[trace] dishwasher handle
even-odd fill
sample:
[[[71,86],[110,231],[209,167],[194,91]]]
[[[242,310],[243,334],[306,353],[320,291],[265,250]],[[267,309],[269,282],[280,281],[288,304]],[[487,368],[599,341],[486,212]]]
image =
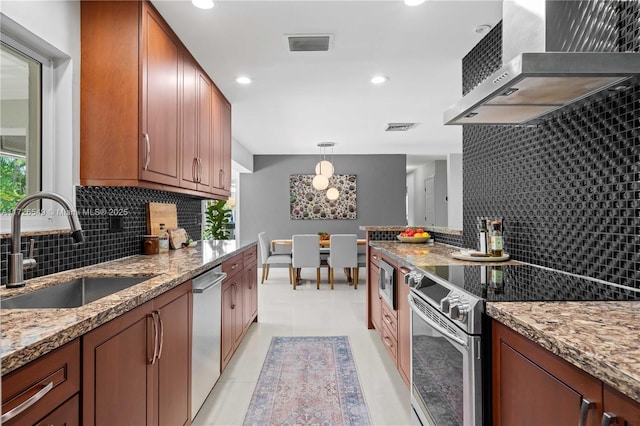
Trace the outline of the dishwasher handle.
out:
[[[226,272],[217,272],[211,275],[212,279],[214,276],[215,278],[211,280],[202,280],[202,282],[194,283],[192,290],[193,294],[199,294],[204,292],[218,284],[222,282],[226,278],[227,274]]]

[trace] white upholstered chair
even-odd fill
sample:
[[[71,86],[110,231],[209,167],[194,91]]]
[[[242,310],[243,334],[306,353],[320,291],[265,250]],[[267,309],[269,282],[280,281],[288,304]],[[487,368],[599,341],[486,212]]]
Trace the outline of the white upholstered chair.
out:
[[[319,236],[315,234],[304,234],[300,235],[292,235],[292,265],[294,273],[293,282],[293,288],[295,290],[300,281],[300,276],[301,268],[316,268],[317,280],[317,288],[320,289],[320,251]]]
[[[272,252],[270,246],[271,242],[267,237],[266,232],[259,232],[258,237],[262,262],[262,272],[261,285],[268,278],[270,265],[275,264],[287,264],[289,271],[289,280],[291,284],[293,282],[292,259],[292,255],[288,253],[277,254]]]
[[[348,270],[353,270],[354,289],[357,289],[358,275],[358,269],[357,236],[354,234],[334,234],[330,236],[330,253],[327,261],[329,268],[329,281],[332,290],[334,287],[334,268],[345,268]],[[346,278],[349,278],[348,273]]]

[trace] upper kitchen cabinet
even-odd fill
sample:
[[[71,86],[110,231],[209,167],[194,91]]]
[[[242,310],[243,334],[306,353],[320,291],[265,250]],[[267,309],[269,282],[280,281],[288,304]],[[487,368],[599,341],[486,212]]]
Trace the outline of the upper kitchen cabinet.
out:
[[[224,198],[229,196],[231,157],[230,105],[171,29],[149,2],[127,1],[83,1],[81,7],[81,133],[80,180],[82,185],[137,186],[180,192],[211,198]]]

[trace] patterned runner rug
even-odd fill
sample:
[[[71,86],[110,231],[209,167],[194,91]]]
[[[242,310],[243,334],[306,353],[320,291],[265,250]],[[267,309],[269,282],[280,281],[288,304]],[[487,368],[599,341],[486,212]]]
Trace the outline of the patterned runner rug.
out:
[[[313,337],[273,337],[244,421],[245,425],[370,425],[370,419],[360,386],[347,336]]]

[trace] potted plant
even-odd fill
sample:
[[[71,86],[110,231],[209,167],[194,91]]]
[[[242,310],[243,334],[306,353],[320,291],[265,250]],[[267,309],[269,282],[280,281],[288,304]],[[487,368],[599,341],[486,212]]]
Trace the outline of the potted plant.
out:
[[[231,209],[226,206],[226,200],[211,200],[207,202],[206,213],[205,211],[206,221],[203,233],[204,239],[227,240],[229,239],[229,233],[228,226],[231,221]]]

